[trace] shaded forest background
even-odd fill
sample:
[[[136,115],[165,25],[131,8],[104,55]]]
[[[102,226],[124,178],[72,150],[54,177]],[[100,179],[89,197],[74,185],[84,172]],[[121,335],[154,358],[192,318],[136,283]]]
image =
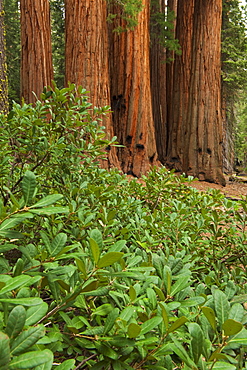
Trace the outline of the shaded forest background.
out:
[[[39,97],[41,90],[33,83],[40,82],[39,86],[50,85],[53,78],[60,89],[70,81],[88,89],[92,104],[98,106],[110,105],[113,113],[108,115],[103,123],[110,136],[116,135],[123,148],[111,149],[108,165],[120,167],[127,173],[137,176],[146,172],[150,166],[159,162],[178,171],[212,182],[224,183],[223,173],[233,173],[236,162],[243,170],[247,163],[247,138],[246,80],[247,66],[246,9],[242,8],[237,0],[216,1],[213,7],[209,1],[170,0],[166,2],[157,0],[147,1],[101,1],[87,2],[81,7],[79,1],[52,0],[41,2],[9,0],[4,2],[9,106],[23,98],[28,104],[36,99],[33,92]],[[36,64],[38,48],[46,63],[46,70]],[[42,41],[46,40],[43,44],[48,50],[42,50]],[[51,23],[51,42],[48,36]],[[52,49],[52,60],[49,48],[50,41]],[[33,26],[36,31],[31,32]]]

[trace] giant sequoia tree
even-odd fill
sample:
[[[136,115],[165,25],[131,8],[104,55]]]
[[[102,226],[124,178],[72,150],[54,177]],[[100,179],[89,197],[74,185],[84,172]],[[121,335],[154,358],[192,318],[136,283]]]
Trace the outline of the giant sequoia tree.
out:
[[[52,53],[51,50],[51,38],[50,15],[49,0],[20,0],[21,20],[21,95],[27,103],[33,103],[36,99],[33,92],[39,97],[44,87],[50,85],[53,78]]]
[[[201,180],[225,184],[223,173],[222,146],[223,142],[221,112],[221,30],[222,0],[217,0],[178,0],[177,36],[182,42],[182,56],[176,56],[173,87],[174,97],[172,104],[170,120],[170,131],[167,161],[169,165],[175,165],[178,170],[197,177]]]

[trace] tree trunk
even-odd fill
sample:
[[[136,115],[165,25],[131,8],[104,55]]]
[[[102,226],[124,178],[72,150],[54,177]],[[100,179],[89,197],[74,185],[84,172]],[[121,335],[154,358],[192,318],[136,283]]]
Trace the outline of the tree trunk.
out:
[[[155,20],[155,14],[165,12],[164,2],[161,0],[157,0],[152,3],[151,10],[150,35],[151,42],[150,49],[150,71],[151,85],[152,105],[152,109],[155,128],[155,134],[158,156],[159,161],[163,163],[165,162],[167,139],[167,104],[166,81],[166,72],[167,68],[166,59],[166,50],[159,39],[160,31],[160,27]]]
[[[50,15],[49,0],[20,0],[21,20],[21,49],[22,53],[21,58],[21,97],[23,97],[26,103],[32,103],[36,101],[36,98],[33,93],[39,98],[45,86],[51,85],[53,78],[52,53],[51,48],[51,38]]]
[[[149,169],[151,165],[156,163],[157,156],[152,109],[152,104],[150,84],[149,36],[149,0],[143,0],[144,8],[139,14],[138,19],[138,24],[134,30],[127,30],[120,33],[111,31],[118,25],[114,21],[110,28],[109,36],[110,40],[109,43],[111,59],[110,68],[112,104],[115,135],[118,137],[118,141],[126,147],[119,149],[119,159],[124,172],[138,177]]]
[[[182,42],[182,64],[179,68],[175,66],[174,76],[181,74],[179,86],[180,91],[174,99],[173,112],[173,119],[171,123],[170,150],[168,158],[169,165],[173,162],[178,170],[197,177],[201,180],[225,184],[225,180],[223,175],[222,146],[221,93],[221,65],[220,60],[222,0],[195,0],[193,17],[187,15],[191,14],[192,0],[179,0],[178,4],[179,8],[177,24],[178,33],[188,39],[188,44]],[[187,14],[181,14],[181,8],[187,7]],[[175,118],[178,111],[180,116]],[[178,83],[174,82],[174,89]],[[185,21],[186,27],[182,27]]]
[[[6,55],[5,32],[4,19],[4,17],[3,0],[0,0],[0,113],[7,113],[8,111],[8,85],[7,74]]]
[[[88,90],[91,103],[93,107],[97,107],[110,106],[109,76],[108,67],[108,38],[106,16],[106,2],[103,0],[65,0],[65,33],[66,37],[65,46],[65,81],[79,85]],[[103,121],[109,139],[113,138],[112,115],[109,113]],[[118,162],[115,149],[111,148],[109,155],[109,165],[118,166]]]

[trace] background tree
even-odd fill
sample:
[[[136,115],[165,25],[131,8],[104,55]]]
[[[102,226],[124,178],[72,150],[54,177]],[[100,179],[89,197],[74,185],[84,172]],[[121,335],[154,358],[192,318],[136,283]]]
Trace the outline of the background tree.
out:
[[[182,45],[182,56],[177,58],[184,58],[177,71],[175,62],[174,78],[177,78],[177,73],[181,73],[182,86],[177,98],[174,99],[172,109],[173,115],[179,113],[178,119],[170,120],[170,131],[175,135],[169,137],[170,145],[168,149],[168,164],[175,161],[177,170],[197,177],[202,180],[224,184],[225,180],[223,175],[222,164],[222,132],[221,109],[221,88],[220,81],[221,71],[220,67],[221,61],[221,27],[222,5],[221,0],[214,1],[206,0],[198,0],[193,4],[193,0],[179,0],[177,25],[178,33],[181,38],[182,32],[187,46]],[[187,5],[187,14],[181,11],[181,6],[184,10]],[[189,15],[194,8],[193,17]],[[189,70],[189,82],[187,78]],[[173,83],[174,89],[177,84]],[[186,20],[186,27],[183,25]],[[183,56],[184,52],[187,56]]]
[[[8,92],[9,104],[11,108],[13,100],[19,102],[20,100],[20,21],[19,0],[5,0],[4,4],[5,16],[6,40],[6,53],[7,63],[8,85]]]
[[[8,85],[7,74],[6,53],[5,32],[4,17],[3,0],[0,0],[0,112],[2,112],[6,113],[8,110]]]
[[[53,78],[52,52],[51,47],[51,37],[50,14],[49,0],[20,0],[21,22],[21,95],[27,103],[33,103],[36,99],[33,92],[39,97],[45,86],[51,85]]]
[[[112,101],[114,133],[117,137],[119,142],[125,146],[119,150],[119,159],[124,172],[136,176],[146,172],[152,164],[155,164],[157,157],[151,95],[150,82],[149,38],[149,13],[150,5],[149,0],[143,1],[143,8],[138,16],[138,24],[134,30],[128,29],[123,32],[113,32],[114,29],[121,29],[126,28],[126,22],[120,17],[116,17],[114,21],[109,28],[110,81]],[[112,14],[121,14],[121,7],[116,7],[111,9]]]

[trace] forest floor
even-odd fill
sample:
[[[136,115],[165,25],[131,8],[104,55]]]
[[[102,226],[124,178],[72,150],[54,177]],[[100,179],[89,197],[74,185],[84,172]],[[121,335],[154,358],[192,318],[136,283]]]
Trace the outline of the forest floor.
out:
[[[194,181],[189,185],[199,190],[200,191],[206,191],[211,189],[215,189],[218,190],[228,198],[235,200],[240,200],[247,197],[247,177],[246,175],[244,176],[226,176],[226,186],[222,186],[217,184],[201,181]]]

